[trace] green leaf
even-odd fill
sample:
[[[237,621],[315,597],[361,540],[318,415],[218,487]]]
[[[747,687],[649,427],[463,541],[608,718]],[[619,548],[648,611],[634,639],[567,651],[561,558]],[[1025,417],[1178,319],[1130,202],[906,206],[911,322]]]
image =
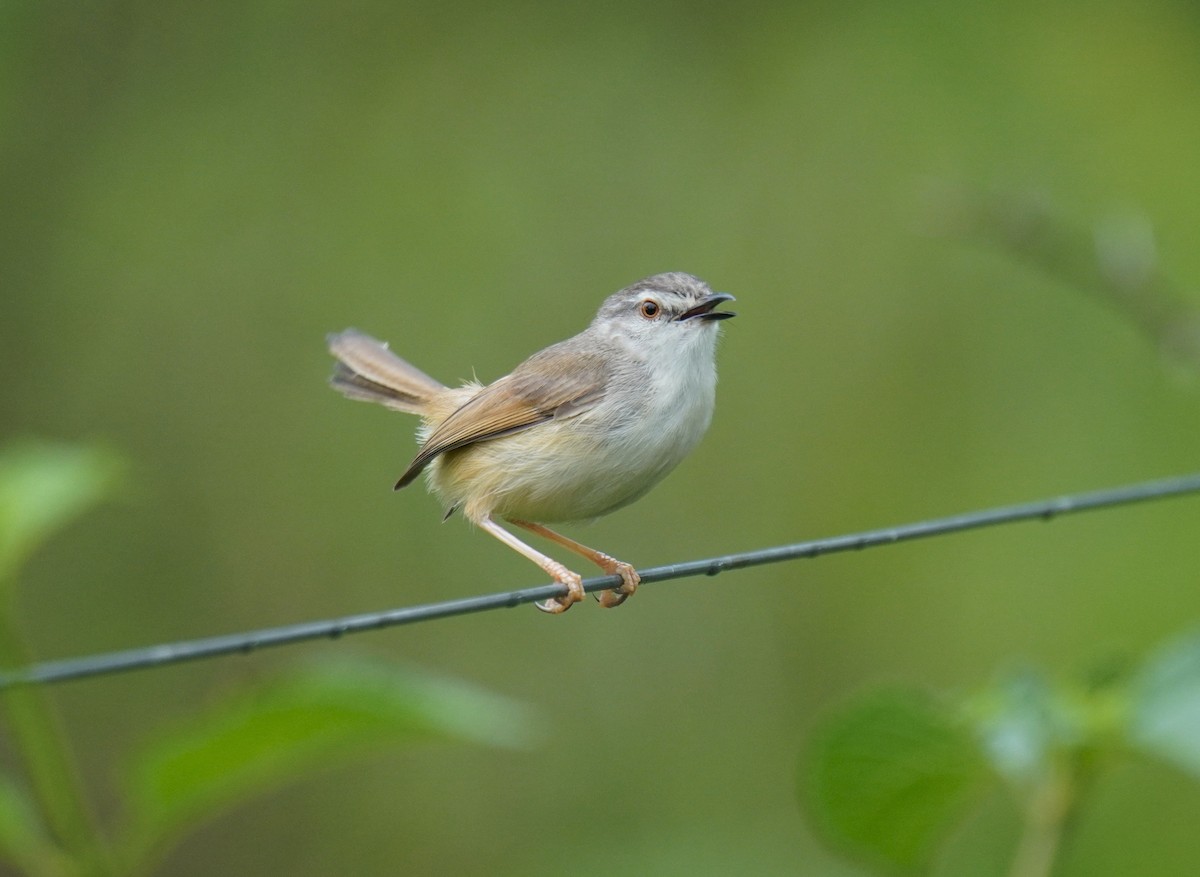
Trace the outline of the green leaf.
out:
[[[918,691],[878,692],[828,718],[817,731],[811,750],[798,775],[798,790],[820,834],[831,844],[874,862],[913,872],[928,869],[939,841],[960,817],[987,773],[970,733],[949,710]]]
[[[38,817],[34,806],[28,795],[7,776],[0,775],[0,858],[16,866],[26,874],[35,875],[66,874],[67,870],[65,855],[54,846]]]
[[[1078,742],[1076,730],[1065,709],[1041,675],[1031,670],[1022,670],[1007,676],[973,700],[969,710],[982,744],[983,751],[992,767],[999,775],[1015,785],[1026,788],[1038,786],[1053,773],[1061,753]]]
[[[351,757],[369,748],[438,739],[508,747],[529,745],[537,735],[535,724],[526,708],[509,700],[458,681],[388,665],[343,659],[300,668],[266,688],[239,696],[156,740],[139,755],[129,774],[130,823],[124,847],[131,864],[158,854],[182,832],[223,808],[341,758]]]
[[[10,580],[26,558],[58,529],[109,495],[122,469],[121,461],[112,453],[101,449],[58,444],[26,442],[9,446],[0,453],[0,582]]]
[[[1129,727],[1129,739],[1133,746],[1149,754],[1163,759],[1200,778],[1200,632],[1193,632],[1169,643],[1151,656],[1133,683]]]

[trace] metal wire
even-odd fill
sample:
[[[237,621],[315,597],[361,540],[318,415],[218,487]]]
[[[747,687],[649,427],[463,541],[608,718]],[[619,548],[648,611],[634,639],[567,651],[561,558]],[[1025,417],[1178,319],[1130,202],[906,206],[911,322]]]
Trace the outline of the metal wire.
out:
[[[49,661],[0,672],[0,690],[19,685],[50,683],[162,666],[324,638],[328,638],[541,601],[566,593],[562,585],[546,585],[395,609],[192,640],[173,642],[121,651]],[[701,575],[713,576],[725,571],[778,562],[875,547],[1003,524],[1038,519],[1047,520],[1063,515],[1200,492],[1200,472],[1182,476],[972,512],[903,525],[655,567],[639,571],[643,584]],[[603,576],[584,580],[584,591],[593,592],[618,585],[618,576]]]

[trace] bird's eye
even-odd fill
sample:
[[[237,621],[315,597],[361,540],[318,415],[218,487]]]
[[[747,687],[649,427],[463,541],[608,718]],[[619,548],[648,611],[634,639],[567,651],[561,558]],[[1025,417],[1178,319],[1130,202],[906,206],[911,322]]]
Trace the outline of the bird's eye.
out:
[[[649,299],[642,302],[639,309],[640,314],[647,319],[653,319],[658,316],[661,307],[654,301]]]

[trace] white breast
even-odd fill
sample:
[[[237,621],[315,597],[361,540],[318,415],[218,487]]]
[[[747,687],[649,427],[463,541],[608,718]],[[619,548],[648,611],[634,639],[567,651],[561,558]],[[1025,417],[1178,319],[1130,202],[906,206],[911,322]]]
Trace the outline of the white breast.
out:
[[[547,523],[597,518],[638,499],[674,468],[692,450],[706,431],[713,413],[716,378],[713,353],[716,333],[698,325],[689,343],[672,345],[672,360],[655,359],[662,351],[637,349],[622,363],[598,405],[576,416],[548,422],[464,449],[469,458],[469,476],[465,459],[455,460],[453,452],[431,466],[431,483],[449,506],[465,500],[467,516],[488,514]]]

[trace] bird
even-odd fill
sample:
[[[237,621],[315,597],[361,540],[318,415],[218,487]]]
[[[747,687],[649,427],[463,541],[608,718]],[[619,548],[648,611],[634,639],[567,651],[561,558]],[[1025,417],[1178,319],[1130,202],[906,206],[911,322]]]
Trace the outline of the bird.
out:
[[[621,579],[621,585],[602,591],[596,598],[606,609],[620,605],[637,589],[640,579],[634,566],[553,531],[546,524],[595,520],[639,499],[686,457],[707,430],[714,411],[716,379],[715,352],[721,324],[736,314],[716,307],[735,298],[684,272],[668,272],[646,277],[607,297],[583,332],[534,353],[508,374],[486,385],[473,380],[455,388],[442,384],[390,350],[387,344],[353,328],[327,336],[328,349],[337,361],[329,383],[344,396],[419,416],[418,451],[394,486],[399,491],[424,474],[430,490],[440,499],[447,518],[459,509],[467,520],[529,559],[564,587],[563,593],[534,605],[545,612],[558,615],[583,598],[582,576],[531,546],[500,525],[501,520],[553,542]]]

